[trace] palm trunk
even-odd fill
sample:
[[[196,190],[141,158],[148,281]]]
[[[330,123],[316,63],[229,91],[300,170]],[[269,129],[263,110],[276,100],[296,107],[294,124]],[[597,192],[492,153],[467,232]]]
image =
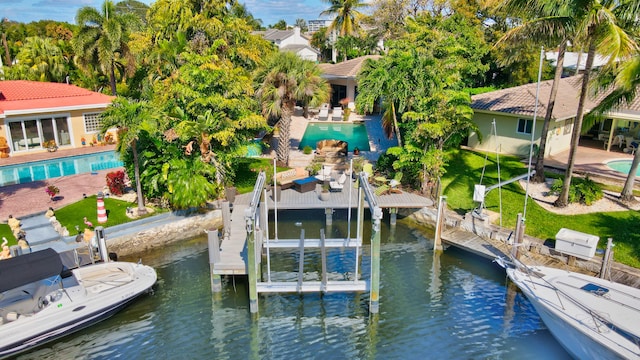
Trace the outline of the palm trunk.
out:
[[[293,107],[290,103],[284,106],[279,126],[280,133],[278,143],[278,147],[276,151],[277,158],[279,163],[287,167],[289,163],[290,143],[290,132],[291,118],[293,111]]]
[[[111,90],[112,91],[112,95],[115,96],[117,95],[116,82],[115,75],[114,62],[115,61],[111,60],[110,75],[109,73]]]
[[[558,58],[556,64],[556,69],[545,116],[545,118],[541,132],[541,136],[540,140],[539,149],[537,156],[535,168],[536,172],[531,181],[535,183],[541,183],[546,180],[544,172],[544,160],[546,149],[546,144],[553,110],[555,103],[558,86],[562,76],[564,59],[566,50],[567,42],[565,39],[560,45],[558,52]]]
[[[568,204],[569,189],[571,184],[572,174],[575,162],[575,157],[578,147],[584,113],[585,100],[587,95],[589,78],[595,55],[595,40],[592,39],[593,30],[590,28],[589,35],[590,41],[585,70],[583,76],[580,96],[576,119],[572,133],[569,157],[563,185],[562,189],[558,198],[555,203],[555,207],[566,207]]]
[[[635,202],[636,200],[633,194],[634,184],[635,184],[636,174],[640,160],[640,151],[636,150],[627,179],[626,179],[624,187],[621,193],[620,199],[622,202],[629,203]]]
[[[391,102],[392,110],[393,121],[394,127],[394,131],[396,132],[396,136],[398,141],[398,146],[401,147],[402,147],[402,142],[399,128],[396,115],[395,107],[395,103],[393,101]]]
[[[4,33],[2,33],[2,39],[3,45],[5,52],[6,67],[10,67],[12,66],[12,62],[9,50],[8,45],[6,38],[6,34]]]
[[[142,192],[140,177],[139,164],[138,156],[136,146],[136,142],[135,139],[132,143],[132,147],[134,166],[134,172],[136,187],[137,196],[138,210],[138,215],[146,214],[146,209]]]

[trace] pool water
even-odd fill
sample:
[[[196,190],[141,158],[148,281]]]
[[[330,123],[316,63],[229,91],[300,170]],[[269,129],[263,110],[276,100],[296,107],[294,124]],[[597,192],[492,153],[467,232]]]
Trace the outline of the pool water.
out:
[[[631,166],[632,160],[614,160],[616,161],[611,161],[607,162],[607,166],[612,169],[616,171],[624,174],[628,174],[631,168]],[[640,176],[640,166],[639,166],[636,172],[636,176]]]
[[[366,128],[364,124],[348,124],[318,123],[311,122],[307,126],[304,134],[298,149],[302,149],[306,146],[310,146],[314,150],[318,141],[325,140],[341,140],[348,142],[348,151],[352,151],[356,146],[361,151],[370,151],[369,141]]]
[[[123,167],[123,162],[119,160],[119,155],[114,151],[104,152],[60,158],[5,166],[0,166],[0,186],[25,183],[44,180],[53,178],[114,168]]]

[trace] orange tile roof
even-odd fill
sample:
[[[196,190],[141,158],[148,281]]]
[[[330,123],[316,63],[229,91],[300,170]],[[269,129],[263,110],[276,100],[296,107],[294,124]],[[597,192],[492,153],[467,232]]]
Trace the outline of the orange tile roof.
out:
[[[40,82],[21,80],[10,80],[6,81],[0,81],[0,117],[12,114],[25,114],[30,112],[35,113],[49,111],[62,111],[76,108],[105,107],[110,104],[114,97],[84,89],[73,85],[61,83]]]

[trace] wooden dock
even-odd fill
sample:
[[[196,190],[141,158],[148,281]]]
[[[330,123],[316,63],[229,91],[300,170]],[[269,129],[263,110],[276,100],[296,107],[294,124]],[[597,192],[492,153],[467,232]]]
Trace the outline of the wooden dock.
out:
[[[448,245],[454,246],[467,251],[491,260],[495,259],[498,257],[503,257],[508,256],[508,251],[505,246],[502,250],[492,243],[473,233],[457,229],[453,229],[442,233],[441,237],[443,242]]]

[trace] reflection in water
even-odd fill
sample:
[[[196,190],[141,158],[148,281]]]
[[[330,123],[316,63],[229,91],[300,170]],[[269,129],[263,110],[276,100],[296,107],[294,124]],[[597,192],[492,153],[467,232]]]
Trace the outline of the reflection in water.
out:
[[[159,280],[155,294],[143,297],[112,318],[76,334],[21,356],[20,359],[246,359],[379,359],[420,359],[425,358],[454,359],[567,359],[567,355],[545,328],[529,302],[518,291],[513,294],[513,306],[507,303],[504,271],[491,262],[451,248],[442,254],[433,254],[431,240],[420,231],[408,228],[399,221],[392,241],[388,227],[382,227],[380,313],[372,316],[368,311],[369,293],[293,294],[272,294],[259,297],[259,314],[253,318],[249,311],[247,283],[243,277],[223,278],[221,295],[215,298],[211,293],[206,238],[193,239],[142,254],[142,261],[157,268]],[[332,275],[341,276],[354,269],[355,253],[351,250],[333,249],[327,253],[327,265]],[[296,276],[299,255],[277,250],[272,261],[275,275]],[[309,234],[322,228],[310,218],[285,220],[278,232],[292,231],[298,236],[301,226]],[[321,267],[319,252],[308,250],[303,260],[308,277],[318,276]],[[368,278],[370,271],[369,248],[365,245],[360,269],[363,279]],[[346,233],[347,227],[341,216],[335,216],[331,234]],[[300,228],[293,225],[295,221],[302,221]],[[128,260],[137,261],[140,255]]]

